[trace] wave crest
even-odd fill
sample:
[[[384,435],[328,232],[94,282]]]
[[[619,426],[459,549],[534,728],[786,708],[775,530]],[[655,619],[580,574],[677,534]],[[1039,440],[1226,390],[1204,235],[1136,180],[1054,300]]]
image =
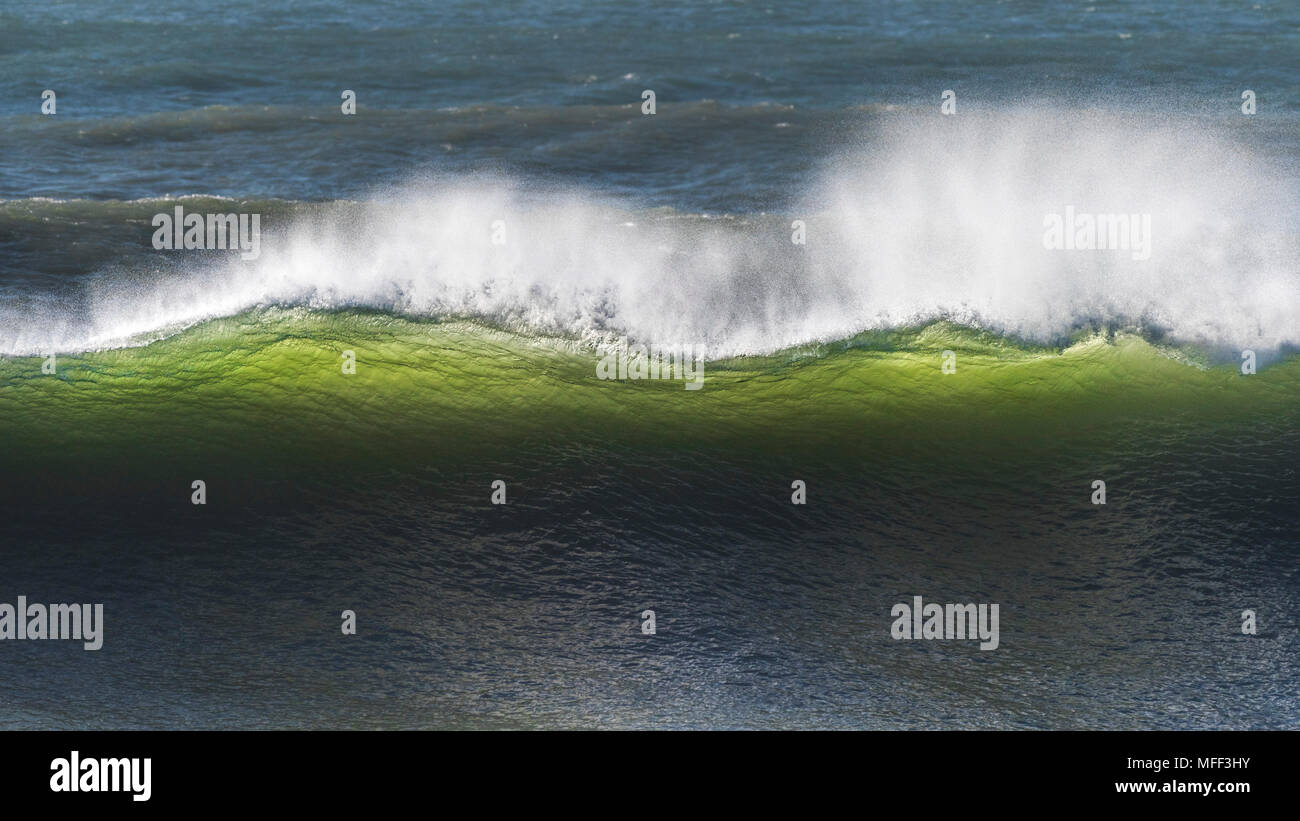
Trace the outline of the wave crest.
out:
[[[949,319],[1036,341],[1052,341],[1090,323],[1128,323],[1188,343],[1273,350],[1300,340],[1300,240],[1292,223],[1299,189],[1295,165],[1261,156],[1235,135],[1097,112],[1027,110],[978,116],[900,115],[831,161],[810,183],[797,214],[710,218],[642,208],[580,190],[545,189],[498,177],[424,178],[380,192],[368,202],[327,204],[265,223],[261,257],[251,263],[174,255],[107,268],[88,280],[77,312],[66,303],[12,303],[0,318],[4,353],[85,350],[139,342],[208,319],[267,305],[376,309],[420,316],[482,318],[509,326],[585,337],[619,335],[661,344],[705,344],[713,357],[770,352],[803,343],[845,338],[861,331]],[[1043,246],[1044,217],[1068,206],[1084,212],[1151,214],[1151,258],[1106,251],[1052,251]],[[803,220],[807,244],[792,243],[793,220]]]

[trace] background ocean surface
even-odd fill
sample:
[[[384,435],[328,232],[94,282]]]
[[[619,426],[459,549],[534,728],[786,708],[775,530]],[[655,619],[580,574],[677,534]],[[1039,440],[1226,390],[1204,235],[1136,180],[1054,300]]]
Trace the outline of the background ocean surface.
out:
[[[0,601],[104,602],[105,647],[85,653],[76,642],[0,641],[0,728],[1294,728],[1300,725],[1300,472],[1300,7],[1292,3],[339,3],[6,3],[0,24]],[[891,639],[890,607],[917,594],[929,602],[999,602],[1001,645]],[[1042,217],[1070,206],[1081,212],[1152,214],[1151,257],[1045,250]],[[598,345],[621,339],[706,350],[706,386],[596,380]],[[153,214],[261,213],[261,256],[151,248]],[[340,114],[341,90],[357,91],[357,115]],[[943,90],[956,91],[957,116],[938,114]],[[40,114],[42,89],[57,91],[57,115]],[[1256,351],[1259,373],[1240,374],[1241,350]],[[790,504],[792,481],[808,483],[808,505]],[[495,479],[508,483],[508,505],[488,502]],[[357,611],[357,636],[339,632],[344,609]],[[656,610],[658,634],[641,634],[642,610]],[[790,243],[793,219],[807,223],[807,246]],[[340,374],[341,351],[356,351],[357,374]],[[207,505],[190,504],[193,480],[207,482]],[[1258,635],[1242,635],[1245,609],[1258,612]],[[656,115],[641,115],[642,90],[656,91]],[[1106,506],[1090,503],[1095,478],[1108,485]],[[505,247],[489,241],[494,220],[510,231]],[[940,373],[942,352],[956,352],[957,374]],[[1243,89],[1257,93],[1257,113],[1241,113]]]

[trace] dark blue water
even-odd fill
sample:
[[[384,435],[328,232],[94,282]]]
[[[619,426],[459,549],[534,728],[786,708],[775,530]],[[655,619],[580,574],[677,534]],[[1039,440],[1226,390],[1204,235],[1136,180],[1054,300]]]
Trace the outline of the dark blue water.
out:
[[[0,11],[0,157],[0,197],[127,199],[201,193],[245,198],[332,199],[358,196],[424,167],[459,172],[501,170],[595,186],[675,208],[733,213],[780,209],[822,157],[858,139],[873,107],[936,108],[944,89],[955,90],[962,111],[979,112],[1051,100],[1066,108],[1091,102],[1155,112],[1237,114],[1242,89],[1254,89],[1268,129],[1294,137],[1300,112],[1300,9],[1289,3],[1225,5],[1217,2],[995,3],[940,2],[650,3],[631,8],[621,2],[339,3],[236,0],[206,11],[135,0],[121,4],[13,2]],[[356,90],[359,115],[345,119],[339,109],[342,89]],[[58,93],[58,115],[40,117],[41,91]],[[640,117],[641,92],[657,94],[657,116]]]

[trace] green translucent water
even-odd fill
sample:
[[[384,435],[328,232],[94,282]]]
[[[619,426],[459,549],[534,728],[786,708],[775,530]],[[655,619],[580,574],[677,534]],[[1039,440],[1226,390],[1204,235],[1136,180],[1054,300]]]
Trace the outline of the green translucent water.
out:
[[[1190,436],[1228,424],[1260,422],[1284,428],[1300,421],[1300,360],[1290,359],[1245,377],[1234,367],[1193,364],[1183,352],[1158,348],[1135,336],[1086,338],[1064,349],[1037,348],[946,323],[751,358],[706,363],[704,389],[688,392],[680,380],[600,380],[595,376],[599,354],[568,340],[530,337],[468,323],[428,323],[379,314],[275,310],[214,321],[146,346],[59,357],[57,376],[42,375],[40,358],[0,360],[0,418],[9,462],[111,461],[128,451],[154,459],[206,458],[262,465],[336,463],[400,464],[432,455],[452,460],[506,451],[536,437],[577,439],[658,448],[710,445],[771,452],[799,448],[854,454],[867,441],[915,446],[942,441],[976,454],[983,448],[1051,444],[1067,434],[1078,448],[1101,444],[1121,429],[1155,425]],[[940,360],[945,349],[956,355],[956,373],[943,374]],[[356,352],[356,374],[341,373],[345,349]]]

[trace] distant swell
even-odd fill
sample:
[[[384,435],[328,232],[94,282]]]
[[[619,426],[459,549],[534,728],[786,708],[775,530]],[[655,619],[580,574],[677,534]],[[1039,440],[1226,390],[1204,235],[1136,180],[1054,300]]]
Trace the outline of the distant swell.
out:
[[[585,337],[622,335],[663,344],[705,344],[713,356],[769,352],[798,344],[848,337],[858,332],[947,318],[1036,341],[1051,341],[1089,324],[1121,323],[1186,343],[1271,350],[1300,341],[1300,237],[1286,215],[1297,213],[1297,170],[1257,156],[1231,136],[1104,113],[1025,110],[989,116],[924,114],[896,118],[858,145],[850,144],[803,192],[801,207],[781,215],[713,217],[646,208],[575,189],[557,190],[496,176],[422,177],[376,193],[368,202],[306,205],[267,217],[261,258],[248,263],[202,254],[165,254],[148,251],[148,213],[171,205],[104,203],[3,203],[7,220],[23,209],[85,209],[81,221],[128,234],[135,249],[71,287],[47,293],[13,290],[0,308],[0,352],[16,355],[140,344],[203,320],[268,305],[374,309],[425,317],[472,317],[517,328]],[[1080,212],[1152,214],[1152,256],[1142,263],[1121,252],[1049,251],[1042,246],[1043,217],[1069,206]],[[792,220],[805,221],[807,245],[791,243]],[[191,208],[236,208],[233,202],[204,200]]]

